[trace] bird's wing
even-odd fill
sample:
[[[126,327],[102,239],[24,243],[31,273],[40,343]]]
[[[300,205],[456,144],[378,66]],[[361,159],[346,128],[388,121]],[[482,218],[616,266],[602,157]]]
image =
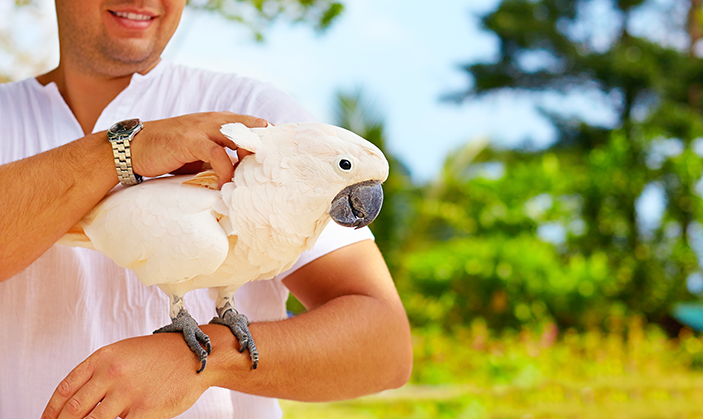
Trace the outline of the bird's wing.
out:
[[[205,170],[207,171],[200,172],[182,182],[184,184],[203,187],[214,190],[218,190],[219,186],[217,176],[214,170]]]
[[[217,210],[223,208],[219,191],[195,186],[182,184],[184,176],[177,176],[168,178],[154,179],[109,195],[102,201],[79,223],[95,249],[110,257],[119,265],[133,270],[145,285],[172,283],[185,281],[197,275],[206,275],[215,271],[224,261],[229,247],[227,235],[218,222],[222,216]]]

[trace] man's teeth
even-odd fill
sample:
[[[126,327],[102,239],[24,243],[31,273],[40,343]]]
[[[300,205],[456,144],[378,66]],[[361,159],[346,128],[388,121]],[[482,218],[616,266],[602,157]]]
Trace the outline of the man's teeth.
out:
[[[151,20],[150,16],[135,13],[123,12],[113,12],[116,16],[132,20],[142,21]]]

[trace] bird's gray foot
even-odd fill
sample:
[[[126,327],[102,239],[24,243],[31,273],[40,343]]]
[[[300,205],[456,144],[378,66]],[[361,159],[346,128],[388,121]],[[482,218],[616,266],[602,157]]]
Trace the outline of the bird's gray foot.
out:
[[[210,324],[218,324],[228,326],[239,342],[240,346],[239,351],[242,352],[248,349],[252,363],[252,369],[258,368],[259,354],[248,326],[249,322],[248,318],[244,315],[239,313],[233,308],[227,308],[221,314],[218,309],[219,316],[213,318],[210,322]]]
[[[200,369],[196,372],[200,373],[205,369],[208,355],[212,349],[209,336],[207,335],[199,328],[197,323],[185,309],[181,309],[175,319],[172,319],[172,323],[153,332],[155,333],[178,332],[182,333],[185,341],[192,352],[196,354],[201,365]]]

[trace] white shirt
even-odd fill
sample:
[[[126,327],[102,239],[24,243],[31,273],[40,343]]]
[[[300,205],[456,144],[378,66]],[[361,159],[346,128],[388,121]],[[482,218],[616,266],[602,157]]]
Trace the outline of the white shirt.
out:
[[[35,262],[20,273],[0,284],[0,399],[0,418],[38,418],[58,383],[77,365],[99,348],[125,338],[150,334],[156,329],[170,323],[168,298],[156,287],[146,287],[128,270],[119,267],[100,253],[91,250],[54,245]],[[128,87],[107,106],[98,119],[93,132],[106,130],[116,121],[137,117],[146,121],[205,111],[229,111],[261,117],[275,123],[312,121],[313,117],[286,95],[267,84],[229,74],[220,74],[178,66],[163,61],[146,75],[135,74]],[[53,83],[43,86],[33,79],[0,85],[0,164],[6,164],[59,146],[84,136],[80,126]],[[346,229],[331,222],[314,248],[303,255],[293,269],[270,280],[249,283],[236,292],[235,300],[236,308],[252,321],[285,319],[288,290],[281,282],[282,278],[304,264],[326,253],[349,244],[373,237],[368,229]],[[211,388],[205,392],[196,404],[179,418],[280,418],[282,413],[277,400],[234,392],[219,388]],[[215,315],[214,302],[207,290],[196,290],[185,295],[185,306],[198,323],[206,323]]]

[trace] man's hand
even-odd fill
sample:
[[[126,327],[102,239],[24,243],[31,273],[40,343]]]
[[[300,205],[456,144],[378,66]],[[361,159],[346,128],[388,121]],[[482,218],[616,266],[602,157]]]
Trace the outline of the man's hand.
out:
[[[147,177],[153,177],[172,172],[183,173],[199,171],[202,166],[201,162],[208,163],[218,175],[219,187],[231,180],[234,173],[234,166],[224,147],[234,150],[238,147],[219,131],[222,124],[239,122],[250,128],[267,126],[268,122],[260,118],[226,112],[211,112],[194,114],[163,120],[144,122],[144,128],[132,141],[132,163],[134,172]]]
[[[99,349],[73,370],[57,387],[42,415],[42,419],[82,419],[88,417],[92,419],[139,418],[170,418],[182,413],[192,406],[209,386],[208,374],[196,374],[197,360],[183,342],[180,334],[160,334],[127,339]]]

